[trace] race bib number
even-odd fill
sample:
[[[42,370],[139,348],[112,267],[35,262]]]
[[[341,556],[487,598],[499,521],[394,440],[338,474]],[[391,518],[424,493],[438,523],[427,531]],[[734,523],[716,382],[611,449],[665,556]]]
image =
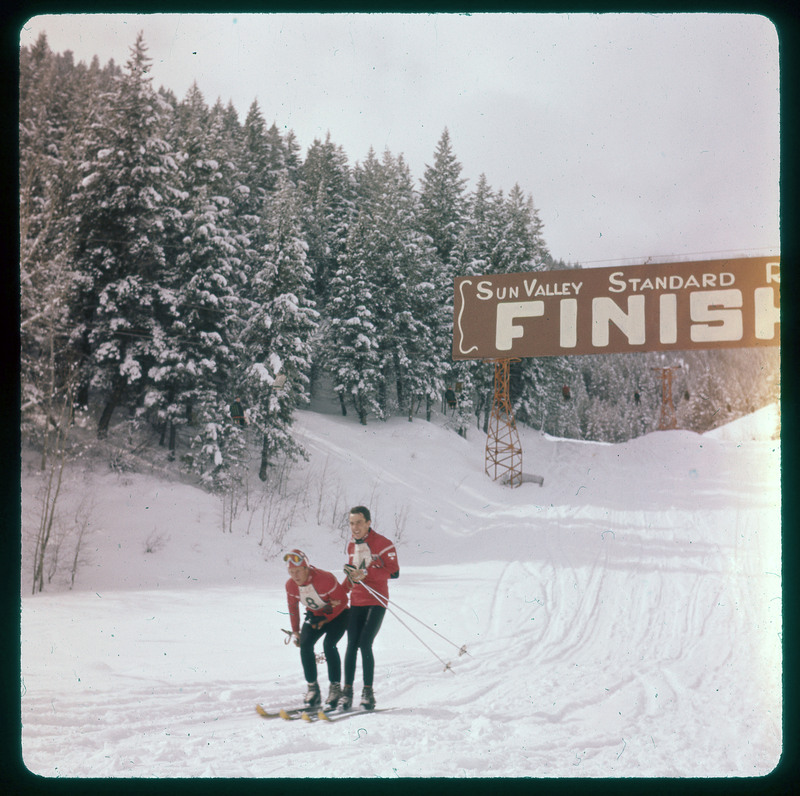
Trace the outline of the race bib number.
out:
[[[302,603],[311,610],[320,610],[324,608],[326,604],[322,598],[318,594],[312,584],[309,584],[304,586],[299,586],[300,602]]]

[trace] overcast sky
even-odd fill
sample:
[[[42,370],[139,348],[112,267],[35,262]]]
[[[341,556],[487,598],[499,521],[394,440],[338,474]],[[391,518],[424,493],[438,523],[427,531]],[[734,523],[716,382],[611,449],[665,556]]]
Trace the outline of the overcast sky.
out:
[[[33,17],[21,30],[21,45],[31,45],[43,30],[53,52],[73,51],[76,61],[126,62],[137,33],[142,30],[153,62],[154,85],[168,87],[181,99],[195,80],[208,103],[232,101],[242,120],[255,99],[268,123],[294,132],[303,152],[328,131],[352,164],[365,158],[370,148],[404,155],[416,180],[421,179],[445,127],[471,191],[482,172],[492,188],[507,191],[516,183],[534,198],[553,257],[599,266],[655,258],[704,259],[734,255],[755,256],[779,253],[779,96],[778,35],[770,20],[754,15],[651,15],[437,14],[169,15],[62,15]]]

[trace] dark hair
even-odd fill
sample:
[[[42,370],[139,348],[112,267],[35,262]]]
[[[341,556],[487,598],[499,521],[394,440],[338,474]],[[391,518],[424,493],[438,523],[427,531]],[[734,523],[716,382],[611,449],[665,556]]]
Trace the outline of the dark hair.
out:
[[[372,517],[368,508],[364,506],[356,506],[350,509],[349,514],[362,514],[366,521],[370,522]]]

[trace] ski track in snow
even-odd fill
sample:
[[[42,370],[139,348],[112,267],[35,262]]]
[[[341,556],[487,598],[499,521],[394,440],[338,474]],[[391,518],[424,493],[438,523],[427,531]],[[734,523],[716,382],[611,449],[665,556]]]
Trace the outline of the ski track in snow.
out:
[[[355,715],[333,724],[264,720],[254,712],[256,701],[270,708],[297,705],[303,688],[297,650],[280,641],[285,626],[284,570],[245,534],[222,535],[212,521],[214,500],[204,495],[189,507],[177,497],[178,523],[162,508],[171,537],[162,552],[144,556],[130,539],[96,546],[92,568],[82,572],[75,590],[22,598],[22,739],[25,764],[45,777],[571,777],[750,776],[769,772],[781,750],[779,490],[774,483],[779,442],[753,442],[744,446],[681,432],[651,435],[617,447],[523,435],[523,444],[546,483],[507,490],[484,476],[479,434],[467,440],[424,423],[389,422],[364,429],[350,421],[304,412],[297,425],[312,461],[296,474],[318,473],[330,457],[348,505],[364,501],[365,487],[379,505],[374,527],[392,537],[392,517],[405,508],[409,517],[398,545],[402,577],[390,585],[393,605],[375,644],[377,705],[392,712]],[[334,572],[342,559],[340,530],[320,527],[310,508],[293,520],[292,541]],[[100,565],[114,566],[121,554],[127,569],[143,566],[116,590]],[[106,483],[109,517],[121,510]],[[219,562],[213,572],[200,567],[211,555]],[[759,471],[749,486],[736,473]],[[123,491],[130,496],[138,476],[129,476]],[[159,505],[147,498],[148,524]],[[403,609],[442,634],[433,634]]]

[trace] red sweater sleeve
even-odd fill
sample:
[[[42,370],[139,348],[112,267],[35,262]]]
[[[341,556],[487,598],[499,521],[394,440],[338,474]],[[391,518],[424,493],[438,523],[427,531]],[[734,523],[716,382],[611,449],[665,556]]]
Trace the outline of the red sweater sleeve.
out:
[[[370,548],[375,558],[370,566],[384,571],[380,573],[388,579],[396,575],[399,571],[399,564],[396,549],[393,543],[387,538],[376,533],[374,541],[371,539]]]

